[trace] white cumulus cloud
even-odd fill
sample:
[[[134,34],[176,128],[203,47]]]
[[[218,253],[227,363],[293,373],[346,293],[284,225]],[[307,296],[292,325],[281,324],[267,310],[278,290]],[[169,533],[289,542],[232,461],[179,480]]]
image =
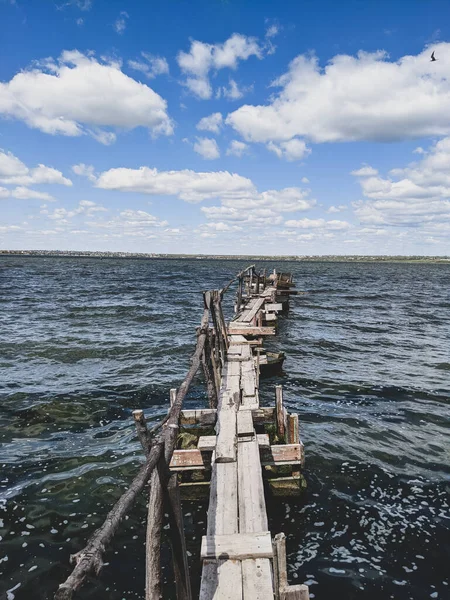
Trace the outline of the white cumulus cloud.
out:
[[[122,72],[119,62],[105,60],[99,61],[92,54],[87,55],[76,51],[64,51],[58,60],[48,59],[15,75],[9,82],[0,83],[0,115],[24,121],[28,126],[52,135],[59,134],[70,136],[78,136],[88,133],[103,143],[111,143],[115,138],[113,133],[102,128],[129,129],[146,126],[152,134],[162,134],[169,135],[173,133],[173,125],[168,115],[166,101],[149,87],[136,81]]]
[[[382,178],[375,169],[367,171],[367,176],[363,177],[357,171],[352,173],[357,175],[363,194],[368,200],[355,203],[355,211],[362,223],[374,225],[413,226],[418,227],[431,223],[450,222],[450,137],[446,137],[434,144],[419,162],[412,163],[405,168],[398,168],[390,170],[389,177]]]
[[[197,137],[193,147],[195,152],[199,154],[204,158],[208,160],[212,160],[220,158],[220,151],[216,141],[210,138],[203,138]]]
[[[256,38],[235,33],[223,43],[209,44],[195,40],[191,41],[191,46],[189,52],[179,52],[177,59],[179,67],[186,76],[184,83],[193,94],[201,99],[210,99],[213,92],[209,77],[209,72],[227,68],[235,70],[239,62],[247,59],[252,56],[263,59],[265,49]],[[229,89],[229,94],[239,94],[236,82]]]
[[[196,126],[198,130],[207,131],[218,134],[223,125],[223,118],[221,112],[217,112],[203,118],[198,122]]]
[[[325,67],[321,67],[317,57],[310,55],[300,55],[291,62],[288,72],[272,84],[282,89],[267,105],[245,105],[229,114],[226,121],[248,141],[267,143],[287,141],[299,136],[317,143],[367,140],[372,141],[393,141],[420,137],[450,134],[450,43],[438,43],[425,49],[417,55],[405,56],[393,62],[384,51],[369,53],[360,51],[356,56],[338,55],[331,59]],[[430,64],[429,57],[433,49],[439,61]]]
[[[59,171],[53,168],[40,164],[34,168],[29,168],[17,157],[10,152],[0,151],[0,182],[4,184],[26,186],[37,184],[59,184],[67,186],[72,186],[72,182]]]
[[[226,152],[227,155],[233,155],[238,157],[242,157],[248,150],[249,148],[248,144],[245,143],[238,140],[232,140]]]
[[[138,169],[122,168],[114,168],[100,174],[96,183],[96,187],[109,190],[144,193],[152,195],[175,196],[185,201],[195,203],[219,197],[233,197],[254,192],[254,185],[250,179],[226,171],[212,172],[196,172],[191,170],[169,171],[163,171],[143,166]]]
[[[267,148],[278,156],[278,158],[283,158],[289,161],[301,160],[310,154],[311,152],[304,141],[297,138],[294,138],[290,140],[278,143],[270,142],[267,144]]]
[[[148,53],[149,52],[140,52],[144,60],[128,60],[128,66],[133,69],[141,72],[151,79],[156,77],[156,76],[169,73],[169,66],[166,58]]]

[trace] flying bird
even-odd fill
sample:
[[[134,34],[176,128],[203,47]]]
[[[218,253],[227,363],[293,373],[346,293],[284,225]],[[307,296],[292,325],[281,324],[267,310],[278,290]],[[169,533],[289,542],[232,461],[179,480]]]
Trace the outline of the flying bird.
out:
[[[434,55],[435,55],[435,53],[433,50],[430,61],[433,62],[437,60]]]

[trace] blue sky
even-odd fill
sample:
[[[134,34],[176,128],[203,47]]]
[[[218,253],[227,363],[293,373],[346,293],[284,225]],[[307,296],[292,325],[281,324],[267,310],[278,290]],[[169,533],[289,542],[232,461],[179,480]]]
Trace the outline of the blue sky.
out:
[[[262,1],[202,1],[0,0],[0,249],[111,250],[137,252],[260,254],[450,254],[450,2],[444,1],[363,0],[274,2]],[[429,62],[433,49],[438,61]]]

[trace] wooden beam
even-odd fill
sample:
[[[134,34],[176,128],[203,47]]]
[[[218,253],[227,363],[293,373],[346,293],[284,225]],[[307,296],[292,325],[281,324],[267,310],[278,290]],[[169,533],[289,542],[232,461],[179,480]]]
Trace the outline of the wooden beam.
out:
[[[203,536],[201,544],[201,559],[236,559],[243,560],[249,558],[273,558],[273,552],[270,532],[262,533],[241,533],[230,535]]]
[[[276,409],[277,431],[278,437],[282,440],[286,440],[287,426],[287,414],[283,406],[283,390],[281,385],[276,385]]]
[[[193,425],[215,425],[217,413],[216,409],[200,409],[198,410],[185,410],[181,411],[180,416],[180,426]]]
[[[216,447],[216,436],[212,435],[206,436],[200,436],[199,438],[197,447],[200,452],[213,452]],[[270,448],[270,443],[268,434],[257,434],[258,444],[260,448]]]
[[[231,322],[229,325],[228,331],[230,335],[236,335],[251,336],[260,336],[275,335],[275,328],[271,327],[258,327],[248,326],[246,327],[239,324],[233,326]]]

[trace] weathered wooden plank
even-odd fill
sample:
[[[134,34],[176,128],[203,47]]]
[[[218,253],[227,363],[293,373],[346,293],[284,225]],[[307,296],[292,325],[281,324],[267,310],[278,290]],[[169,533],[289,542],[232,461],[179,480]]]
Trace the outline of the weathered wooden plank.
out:
[[[240,320],[243,322],[247,322],[248,323],[252,322],[254,318],[255,318],[257,313],[261,308],[265,302],[265,298],[261,297],[257,298],[250,310],[245,310]]]
[[[243,600],[271,600],[273,597],[273,585],[271,567],[271,561],[268,559],[247,559],[242,562],[242,578]]]
[[[233,356],[240,356],[242,353],[242,345],[237,345],[235,344],[230,346],[227,353],[228,357]]]
[[[260,447],[261,453],[261,458],[257,465],[260,470],[260,465],[267,466],[295,465],[302,463],[303,453],[303,448],[302,444],[296,444],[274,445],[268,447],[265,443],[261,443]],[[206,450],[193,449],[179,450],[174,451],[170,465],[171,471],[198,470],[209,469],[211,465],[209,456],[210,448]],[[262,442],[266,441],[258,436],[256,442],[258,445],[261,439]],[[239,455],[239,447],[245,442],[238,442],[238,457]],[[225,461],[219,464],[225,464]]]
[[[210,498],[208,510],[207,529],[207,536],[230,534],[238,533],[237,462],[233,463],[214,463],[212,471]],[[219,560],[217,561],[205,561],[203,567],[199,600],[242,600],[242,579],[241,562],[233,560]],[[238,585],[230,585],[230,582],[238,582]]]
[[[275,335],[275,328],[271,327],[262,327],[244,326],[238,323],[234,326],[231,322],[229,325],[229,333],[233,335],[236,334],[247,336],[260,336]]]
[[[249,558],[272,558],[273,554],[271,535],[269,531],[262,533],[241,533],[230,535],[203,536],[201,544],[201,559],[236,559],[243,560]]]
[[[209,436],[200,436],[198,441],[197,448],[202,452],[213,452],[216,447],[216,436],[213,435]],[[270,443],[268,434],[257,434],[257,438],[259,447],[268,448],[270,447]]]
[[[178,449],[173,452],[172,458],[170,464],[170,471],[203,470],[210,467],[210,459],[211,457],[206,454],[202,454],[198,449]]]
[[[239,377],[240,375],[240,370],[241,368],[239,362],[229,362],[227,366],[227,379],[230,377]],[[236,387],[239,388],[239,386],[236,382]],[[229,382],[232,383],[234,382]]]
[[[270,449],[262,449],[261,454],[261,464],[265,466],[268,465],[284,465],[301,463],[303,446],[300,444],[283,444],[281,445],[274,445],[270,446]]]
[[[239,514],[239,532],[259,532],[268,530],[267,518],[259,451],[257,440],[253,439],[252,441],[238,442],[238,492]]]
[[[242,586],[241,582],[242,578],[241,561],[237,560],[225,560],[211,561],[209,560],[204,562],[203,567],[199,600],[243,600]]]
[[[237,436],[239,437],[243,436],[252,435],[255,433],[253,422],[252,414],[251,410],[246,410],[240,409],[237,414]]]
[[[265,312],[276,312],[284,310],[283,309],[283,307],[282,303],[266,303],[264,309],[265,307]]]
[[[236,461],[236,430],[237,414],[234,405],[230,407],[224,408],[218,412],[218,418],[216,427],[217,431],[216,456],[216,463],[223,463]]]
[[[181,411],[180,416],[180,425],[215,425],[217,413],[216,409],[201,409],[199,410],[185,410]]]
[[[241,363],[241,384],[242,392],[243,396],[255,396],[256,392],[256,374],[255,365],[253,360],[249,360],[249,361]]]
[[[275,325],[277,322],[277,315],[273,313],[265,313],[263,316],[263,321],[266,323],[270,323]]]

